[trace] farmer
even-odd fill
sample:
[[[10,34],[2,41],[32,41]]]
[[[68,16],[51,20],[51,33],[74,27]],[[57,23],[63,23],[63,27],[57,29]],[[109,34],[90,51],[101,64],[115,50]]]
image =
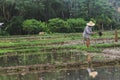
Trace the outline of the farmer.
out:
[[[86,25],[86,26],[83,33],[84,43],[86,43],[88,41],[90,41],[90,36],[94,34],[96,34],[92,31],[92,27],[95,26],[95,23],[91,21],[89,21]],[[90,44],[89,42],[87,43]]]

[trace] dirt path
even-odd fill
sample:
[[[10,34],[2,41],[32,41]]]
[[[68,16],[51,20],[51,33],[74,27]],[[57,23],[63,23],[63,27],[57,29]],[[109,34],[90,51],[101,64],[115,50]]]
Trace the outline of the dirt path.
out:
[[[100,38],[102,39],[98,38],[96,39],[91,39],[91,42],[90,40],[91,44],[102,44],[107,43],[105,44],[109,43],[107,44],[111,43],[114,43],[115,42],[114,39],[115,38]],[[50,44],[53,46],[59,46],[57,45],[61,46],[65,46],[76,45],[78,44],[79,45],[84,45],[83,40],[70,40],[72,41],[68,41],[61,44],[62,43],[58,44]],[[115,43],[119,43],[120,43],[120,39],[119,38],[118,42]]]
[[[108,48],[104,49],[101,53],[94,53],[90,52],[92,53],[84,52],[84,55],[88,55],[88,53],[91,57],[93,61],[104,61],[102,62],[106,61],[110,61],[119,60],[120,58],[120,48]]]
[[[119,59],[120,59],[120,48],[108,48],[103,50],[103,55],[110,60]]]

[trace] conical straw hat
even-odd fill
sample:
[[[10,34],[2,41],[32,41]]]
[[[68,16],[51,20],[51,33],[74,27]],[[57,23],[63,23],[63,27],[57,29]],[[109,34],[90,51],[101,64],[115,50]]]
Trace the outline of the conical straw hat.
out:
[[[88,24],[87,22],[87,26],[94,26],[96,24],[94,22],[90,21]]]

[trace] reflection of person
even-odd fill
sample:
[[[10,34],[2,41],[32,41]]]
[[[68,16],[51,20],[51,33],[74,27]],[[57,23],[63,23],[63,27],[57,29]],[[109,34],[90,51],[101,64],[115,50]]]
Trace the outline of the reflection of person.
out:
[[[85,28],[83,33],[84,43],[86,42],[84,41],[90,40],[90,36],[95,33],[92,31],[92,26],[96,25],[95,24],[95,23],[91,21],[89,22],[88,22]]]
[[[87,68],[87,72],[88,71],[90,77],[95,78],[98,74],[98,72],[97,71],[93,71],[89,68]]]
[[[87,70],[89,74],[90,77],[95,78],[98,74],[98,72],[93,69],[92,63],[92,59],[89,53],[87,56],[88,66]]]

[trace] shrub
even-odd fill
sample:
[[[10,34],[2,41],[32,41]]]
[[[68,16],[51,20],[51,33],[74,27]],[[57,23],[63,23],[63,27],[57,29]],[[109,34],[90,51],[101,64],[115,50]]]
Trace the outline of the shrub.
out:
[[[0,30],[0,36],[8,36],[9,34],[9,33],[1,29]]]
[[[40,32],[48,32],[49,31],[45,22],[38,21],[34,19],[28,19],[30,20],[25,20],[23,23],[23,30],[28,34],[38,34]]]
[[[86,21],[85,20],[81,18],[76,18],[78,19],[67,19],[67,21],[70,26],[70,31],[73,32],[82,32],[83,31],[86,24]]]
[[[48,22],[48,26],[51,32],[57,32],[59,33],[66,32],[64,33],[69,32],[70,28],[68,23],[65,21],[61,19],[57,18],[52,18],[54,19],[50,19]]]

